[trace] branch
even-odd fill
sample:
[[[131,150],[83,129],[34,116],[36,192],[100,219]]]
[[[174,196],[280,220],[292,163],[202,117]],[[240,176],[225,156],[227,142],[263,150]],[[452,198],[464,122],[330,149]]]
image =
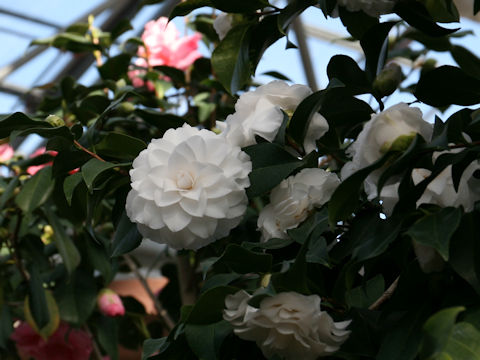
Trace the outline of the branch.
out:
[[[373,304],[369,306],[368,310],[376,310],[386,301],[392,296],[394,292],[397,287],[399,279],[399,277],[397,277],[394,281],[389,287]]]
[[[129,255],[123,255],[123,257],[130,269],[135,275],[153,302],[158,315],[164,324],[166,328],[170,331],[175,327],[175,324],[166,310],[162,305],[158,299],[154,294],[145,278],[141,275],[136,264]]]
[[[87,149],[83,146],[76,140],[74,140],[74,144],[81,150],[87,153],[93,157],[103,162],[105,162],[105,160],[101,158],[101,157]]]

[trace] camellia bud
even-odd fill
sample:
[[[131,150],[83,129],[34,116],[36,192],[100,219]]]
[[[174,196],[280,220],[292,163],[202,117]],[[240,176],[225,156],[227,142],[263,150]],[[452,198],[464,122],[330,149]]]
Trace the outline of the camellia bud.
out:
[[[135,106],[131,103],[126,101],[121,103],[120,103],[118,107],[117,108],[118,113],[119,113],[122,115],[128,115],[132,113],[135,109]]]
[[[392,94],[398,87],[403,80],[404,76],[400,66],[395,63],[390,63],[378,74],[373,83],[373,88],[376,93],[381,96],[387,96]]]
[[[56,127],[60,127],[65,125],[65,123],[63,120],[63,119],[56,115],[53,115],[51,114],[44,120],[53,126]]]
[[[109,289],[104,289],[100,291],[100,292],[97,298],[97,304],[100,311],[106,316],[112,317],[117,316],[123,316],[125,313],[125,309],[123,305],[122,301],[118,294],[113,291]]]

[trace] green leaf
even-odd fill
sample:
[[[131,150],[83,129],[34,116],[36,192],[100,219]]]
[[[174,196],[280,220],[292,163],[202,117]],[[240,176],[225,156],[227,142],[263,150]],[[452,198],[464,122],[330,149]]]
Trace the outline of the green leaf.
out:
[[[187,15],[192,11],[198,8],[204,7],[206,6],[213,7],[213,1],[211,0],[187,0],[189,1],[184,1],[177,5],[173,10],[169,17],[169,21],[178,16],[183,16]]]
[[[45,340],[49,338],[57,329],[60,323],[60,319],[59,310],[55,300],[50,290],[45,290],[42,285],[42,289],[37,289],[36,294],[37,298],[35,299],[31,292],[31,296],[27,296],[24,303],[24,313],[25,319],[34,330]],[[39,314],[35,314],[35,311],[42,311],[42,317],[46,317],[47,321],[44,325],[40,325],[37,318]],[[46,301],[40,305],[38,301]],[[38,296],[45,297],[39,300]],[[38,308],[38,306],[42,306],[42,308]],[[31,301],[33,304],[29,305]]]
[[[48,308],[46,291],[43,286],[43,282],[40,277],[39,270],[37,266],[33,265],[30,269],[29,273],[31,274],[29,282],[29,294],[25,303],[25,307],[28,311],[35,326],[37,330],[41,329],[47,325],[50,321],[51,315]]]
[[[0,115],[0,138],[5,138],[10,136],[10,133],[16,130],[24,130],[28,129],[37,128],[51,129],[54,127],[47,122],[43,121],[35,120],[20,112],[15,113],[6,115]]]
[[[97,338],[99,343],[107,353],[111,360],[118,360],[119,358],[118,350],[119,350],[118,328],[118,324],[115,318],[102,317],[96,322],[97,328]]]
[[[373,278],[368,280],[362,285],[347,291],[346,295],[346,299],[347,303],[350,307],[367,308],[377,300],[384,293],[385,289],[385,282],[383,276],[379,274]]]
[[[220,286],[226,286],[230,284],[232,282],[240,278],[241,276],[240,274],[232,273],[225,273],[223,274],[217,274],[210,277],[205,281],[201,289],[202,293],[212,288]]]
[[[468,74],[461,69],[456,67],[445,65],[429,71],[423,72],[417,84],[414,94],[420,101],[432,106],[441,107],[447,106],[453,104],[469,106],[477,104],[480,100],[480,80]]]
[[[416,0],[403,0],[401,1],[397,1],[394,8],[394,12],[398,15],[410,25],[431,36],[443,36],[457,31],[459,29],[449,29],[438,26],[435,21],[422,3]]]
[[[204,325],[187,324],[185,327],[185,334],[189,345],[195,354],[200,359],[211,360],[215,360],[219,359],[220,348],[224,340],[232,331],[232,326],[227,321],[223,320],[214,324]]]
[[[364,71],[360,69],[356,61],[345,55],[336,55],[331,58],[327,67],[327,74],[329,79],[331,80],[335,78],[339,80],[354,94],[362,94],[372,92],[371,86]]]
[[[67,282],[67,281],[60,282],[56,291],[56,295],[62,319],[71,323],[78,325],[84,324],[95,308],[97,296],[97,289],[95,283],[95,278],[83,270],[79,269],[72,273]]]
[[[63,186],[65,197],[69,206],[71,206],[71,204],[74,192],[76,188],[82,181],[83,177],[81,173],[77,172],[65,178]]]
[[[134,113],[141,118],[146,122],[156,127],[161,131],[165,131],[171,128],[175,128],[180,127],[185,123],[185,119],[181,117],[171,114],[162,113],[154,110],[148,109],[136,109]]]
[[[238,291],[238,289],[230,286],[222,286],[220,287],[216,287],[209,290],[202,294],[186,319],[186,323],[189,324],[203,325],[215,323],[221,321],[223,318],[223,311],[225,307],[225,297]]]
[[[476,15],[480,10],[480,0],[474,0],[474,9],[473,14]]]
[[[124,211],[117,225],[117,229],[114,236],[112,248],[112,252],[111,257],[116,257],[127,253],[131,251],[139,246],[142,240],[142,235],[138,231],[136,224],[132,223]]]
[[[13,331],[13,321],[9,308],[6,304],[4,304],[1,309],[0,316],[0,348],[1,348],[5,349],[7,345],[7,342],[10,336]]]
[[[365,73],[370,80],[373,80],[376,76],[383,69],[388,53],[388,35],[392,27],[398,22],[392,21],[378,24],[369,29],[363,36],[360,41],[360,44],[364,52],[366,58]]]
[[[49,223],[52,227],[54,232],[54,238],[56,246],[63,260],[63,262],[70,275],[80,263],[81,258],[80,254],[78,250],[73,242],[72,238],[67,234],[65,229],[59,220],[58,215],[54,213],[50,207],[45,207],[44,211]]]
[[[295,170],[303,165],[302,161],[297,159],[289,153],[282,147],[276,144],[266,142],[246,147],[243,149],[250,157],[252,164],[252,171],[249,175],[251,185],[247,190],[247,195],[251,198],[261,195],[272,189]]]
[[[250,80],[250,69],[249,54],[251,30],[251,23],[240,24],[231,29],[226,36],[217,46],[213,52],[211,60],[214,73],[227,91],[233,94],[242,88]]]
[[[338,8],[341,21],[351,35],[356,39],[360,40],[368,30],[379,23],[378,19],[368,15],[362,11],[350,12],[345,7],[339,6]]]
[[[136,158],[141,151],[148,146],[143,141],[139,139],[125,134],[113,132],[109,132],[95,147],[97,152],[105,156],[121,159],[126,159],[130,160]]]
[[[125,76],[131,61],[131,55],[123,53],[110,58],[101,66],[97,68],[103,80],[108,79],[117,80]]]
[[[20,192],[15,199],[16,204],[21,208],[23,212],[28,213],[33,211],[47,201],[53,191],[54,183],[52,179],[52,166],[47,166],[40,170],[31,178],[27,180]]]
[[[95,158],[93,158],[81,167],[81,173],[89,191],[92,191],[94,182],[97,177],[104,172],[112,169],[118,167],[122,167],[131,166],[131,163],[123,163],[117,164],[99,160]]]
[[[167,336],[162,338],[156,339],[146,339],[143,344],[142,356],[142,360],[147,360],[150,356],[154,355],[157,351],[161,351],[162,347],[168,346],[167,340]]]
[[[438,22],[444,23],[459,22],[459,14],[457,9],[455,5],[452,0],[427,0],[424,2],[428,11],[431,15],[434,20]]]
[[[43,45],[55,47],[62,50],[66,50],[71,51],[75,53],[84,52],[91,52],[102,49],[100,45],[95,43],[90,39],[88,39],[84,36],[78,34],[72,33],[62,33],[49,37],[32,41],[30,45]]]
[[[292,0],[294,1],[289,1],[288,5],[282,9],[278,18],[278,27],[280,31],[284,34],[286,34],[289,26],[304,10],[313,5],[315,5],[316,1],[310,0]]]
[[[253,252],[237,244],[229,244],[224,253],[217,261],[217,263],[221,263],[226,265],[233,271],[237,273],[244,274],[255,272],[260,273],[266,273],[270,271],[272,266],[272,255]]]
[[[429,214],[417,221],[406,233],[408,235],[414,240],[421,244],[433,247],[437,250],[445,261],[448,261],[449,257],[449,249],[450,239],[460,224],[462,216],[462,211],[458,208],[446,207],[448,208],[442,208],[440,211]]]
[[[465,48],[459,45],[455,45],[450,49],[453,58],[464,72],[475,77],[475,78],[480,79],[480,59],[474,54]]]
[[[213,7],[224,12],[231,13],[254,13],[258,9],[262,9],[267,6],[269,6],[268,0],[242,0],[241,2],[228,0],[211,0]]]
[[[446,359],[452,359],[459,360],[468,358],[448,357],[448,354],[444,352],[450,341],[454,341],[453,336],[455,326],[455,321],[459,313],[463,312],[465,308],[461,306],[444,309],[431,316],[425,323],[423,327],[424,333],[424,337],[420,352],[422,359],[442,359],[441,355],[447,356]],[[470,357],[471,360],[480,358]],[[479,343],[477,338],[477,344]]]
[[[478,221],[478,212],[472,212],[464,215],[460,224],[450,241],[450,258],[449,262],[453,269],[474,288],[478,295],[480,293],[480,243],[476,240],[480,238],[480,225]]]

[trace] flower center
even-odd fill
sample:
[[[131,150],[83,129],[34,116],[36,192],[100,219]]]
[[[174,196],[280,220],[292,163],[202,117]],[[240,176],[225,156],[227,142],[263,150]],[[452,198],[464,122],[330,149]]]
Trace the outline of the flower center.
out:
[[[190,173],[188,171],[180,170],[176,175],[176,184],[179,189],[186,190],[190,190],[193,188],[194,184],[194,179]]]

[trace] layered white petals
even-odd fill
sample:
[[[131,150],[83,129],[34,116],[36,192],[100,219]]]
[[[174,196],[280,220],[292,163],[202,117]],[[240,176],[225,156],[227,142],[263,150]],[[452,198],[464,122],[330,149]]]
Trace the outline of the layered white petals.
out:
[[[227,119],[223,122],[218,121],[216,126],[229,143],[242,147],[255,144],[256,143],[255,136],[259,136],[271,142],[274,140],[284,119],[283,112],[292,115],[296,108],[306,97],[312,93],[311,89],[306,86],[297,84],[289,86],[285,81],[276,80],[259,87],[253,91],[247,92],[241,95],[235,106],[235,112],[227,117]],[[308,153],[316,148],[315,141],[328,131],[328,124],[325,118],[319,114],[315,114],[310,121],[304,146]]]
[[[197,249],[227,235],[231,229],[239,223],[246,209],[247,200],[245,188],[249,186],[248,175],[252,166],[249,157],[238,147],[227,143],[225,139],[208,130],[200,130],[185,124],[182,128],[168,130],[161,139],[154,139],[149,145],[134,161],[130,172],[132,189],[127,196],[126,211],[130,219],[137,224],[140,232],[144,237],[160,243],[164,243],[176,249]]]
[[[224,319],[231,323],[237,336],[245,340],[255,341],[267,358],[277,355],[287,360],[300,359],[314,360],[321,356],[327,356],[337,351],[348,338],[350,331],[346,330],[351,321],[334,322],[328,313],[320,310],[320,297],[316,295],[307,296],[294,292],[285,292],[263,299],[258,309],[247,304],[251,296],[242,290],[226,297],[225,302]]]
[[[398,0],[337,0],[338,4],[345,7],[350,11],[362,11],[369,15],[373,17],[378,17],[383,14],[387,14],[392,12],[395,4]]]
[[[262,234],[263,241],[272,238],[288,238],[286,230],[296,227],[307,218],[310,211],[315,207],[319,207],[328,202],[331,196],[340,182],[336,174],[328,172],[324,170],[315,168],[307,168],[299,172],[299,173],[284,180],[270,192],[270,203],[263,208],[259,215],[257,225]]]

